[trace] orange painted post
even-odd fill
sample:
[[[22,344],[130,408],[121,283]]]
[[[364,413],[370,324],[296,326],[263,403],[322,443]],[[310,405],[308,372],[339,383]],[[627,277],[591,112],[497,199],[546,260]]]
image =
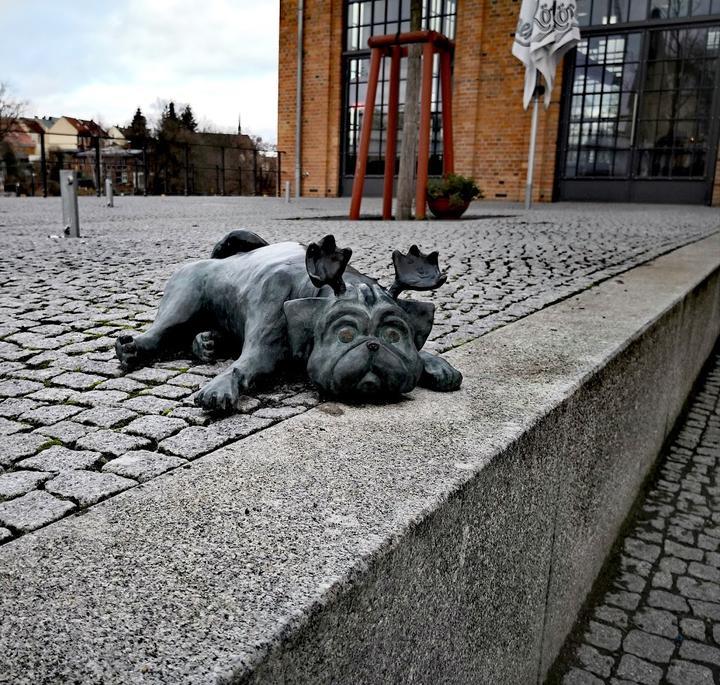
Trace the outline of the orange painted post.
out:
[[[451,173],[454,169],[454,157],[452,123],[451,53],[455,44],[442,34],[432,31],[418,31],[401,34],[391,34],[370,37],[367,44],[371,49],[371,59],[362,129],[358,151],[349,217],[354,220],[359,219],[368,159],[369,147],[372,135],[372,124],[381,59],[389,52],[391,59],[390,88],[386,140],[383,194],[383,219],[392,219],[392,200],[397,140],[397,126],[399,103],[399,81],[400,59],[407,54],[407,48],[403,46],[415,43],[423,43],[423,55],[421,101],[421,113],[417,162],[416,205],[415,218],[425,219],[426,193],[430,148],[430,132],[432,101],[433,64],[435,52],[440,54],[441,93],[443,104],[443,132],[444,144],[443,173]]]
[[[440,57],[440,63],[441,67],[440,74],[442,102],[443,149],[443,170],[444,174],[454,173],[454,152],[452,122],[452,95],[451,72],[451,58],[450,51],[446,49],[441,52]]]
[[[393,187],[395,168],[397,141],[397,128],[399,104],[400,67],[401,53],[401,48],[397,45],[392,47],[390,76],[389,87],[388,120],[387,120],[383,199],[383,219],[388,220],[392,218]]]
[[[372,130],[372,123],[380,65],[382,54],[380,49],[374,48],[371,53],[370,73],[369,74],[360,143],[356,165],[351,204],[349,218],[353,220],[359,219],[367,165],[369,147]]]
[[[421,112],[417,161],[416,206],[415,219],[424,219],[426,215],[425,209],[426,205],[426,190],[428,178],[429,151],[430,145],[430,127],[434,47],[432,42],[428,42],[423,45],[421,100]]]

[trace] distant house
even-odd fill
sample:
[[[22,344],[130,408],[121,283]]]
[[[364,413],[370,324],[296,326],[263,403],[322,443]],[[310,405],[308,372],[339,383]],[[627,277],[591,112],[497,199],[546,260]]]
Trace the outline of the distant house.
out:
[[[129,142],[125,136],[124,130],[116,125],[113,125],[107,131],[108,139],[104,141],[104,144],[121,147],[129,147]]]
[[[6,135],[5,141],[12,149],[15,156],[19,159],[34,161],[39,158],[40,152],[40,136],[44,131],[44,127],[34,119],[30,118],[20,118],[16,123],[15,130]]]
[[[95,138],[108,138],[108,133],[102,127],[92,120],[84,120],[66,116],[62,116],[58,118],[36,119],[40,123],[53,121],[46,129],[46,145],[48,149],[67,151],[87,150],[93,147]]]

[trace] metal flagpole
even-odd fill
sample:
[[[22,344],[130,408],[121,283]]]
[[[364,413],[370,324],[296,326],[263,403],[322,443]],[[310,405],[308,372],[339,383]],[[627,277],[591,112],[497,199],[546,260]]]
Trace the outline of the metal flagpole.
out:
[[[533,107],[531,123],[531,128],[528,157],[528,163],[526,179],[525,200],[524,209],[530,209],[532,205],[532,199],[534,168],[539,106],[539,101],[544,93],[545,89],[543,85],[536,85],[533,95]]]

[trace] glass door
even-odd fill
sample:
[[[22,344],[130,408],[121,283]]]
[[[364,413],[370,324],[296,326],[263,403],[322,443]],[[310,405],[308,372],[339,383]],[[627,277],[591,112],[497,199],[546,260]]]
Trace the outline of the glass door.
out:
[[[568,70],[558,171],[560,199],[697,203],[709,203],[717,150],[718,124],[718,72],[720,65],[720,26],[704,26],[637,30],[593,36],[582,41]]]

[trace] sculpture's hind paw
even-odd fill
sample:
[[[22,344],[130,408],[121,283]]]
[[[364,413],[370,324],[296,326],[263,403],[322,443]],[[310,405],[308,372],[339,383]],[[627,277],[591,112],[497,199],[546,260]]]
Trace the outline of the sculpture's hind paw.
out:
[[[212,363],[221,358],[222,339],[215,331],[204,331],[195,336],[192,345],[192,351],[195,357],[200,361],[204,363]]]
[[[123,370],[131,370],[140,365],[140,361],[136,344],[134,338],[130,335],[123,335],[117,338],[115,345],[115,349],[117,357]]]

